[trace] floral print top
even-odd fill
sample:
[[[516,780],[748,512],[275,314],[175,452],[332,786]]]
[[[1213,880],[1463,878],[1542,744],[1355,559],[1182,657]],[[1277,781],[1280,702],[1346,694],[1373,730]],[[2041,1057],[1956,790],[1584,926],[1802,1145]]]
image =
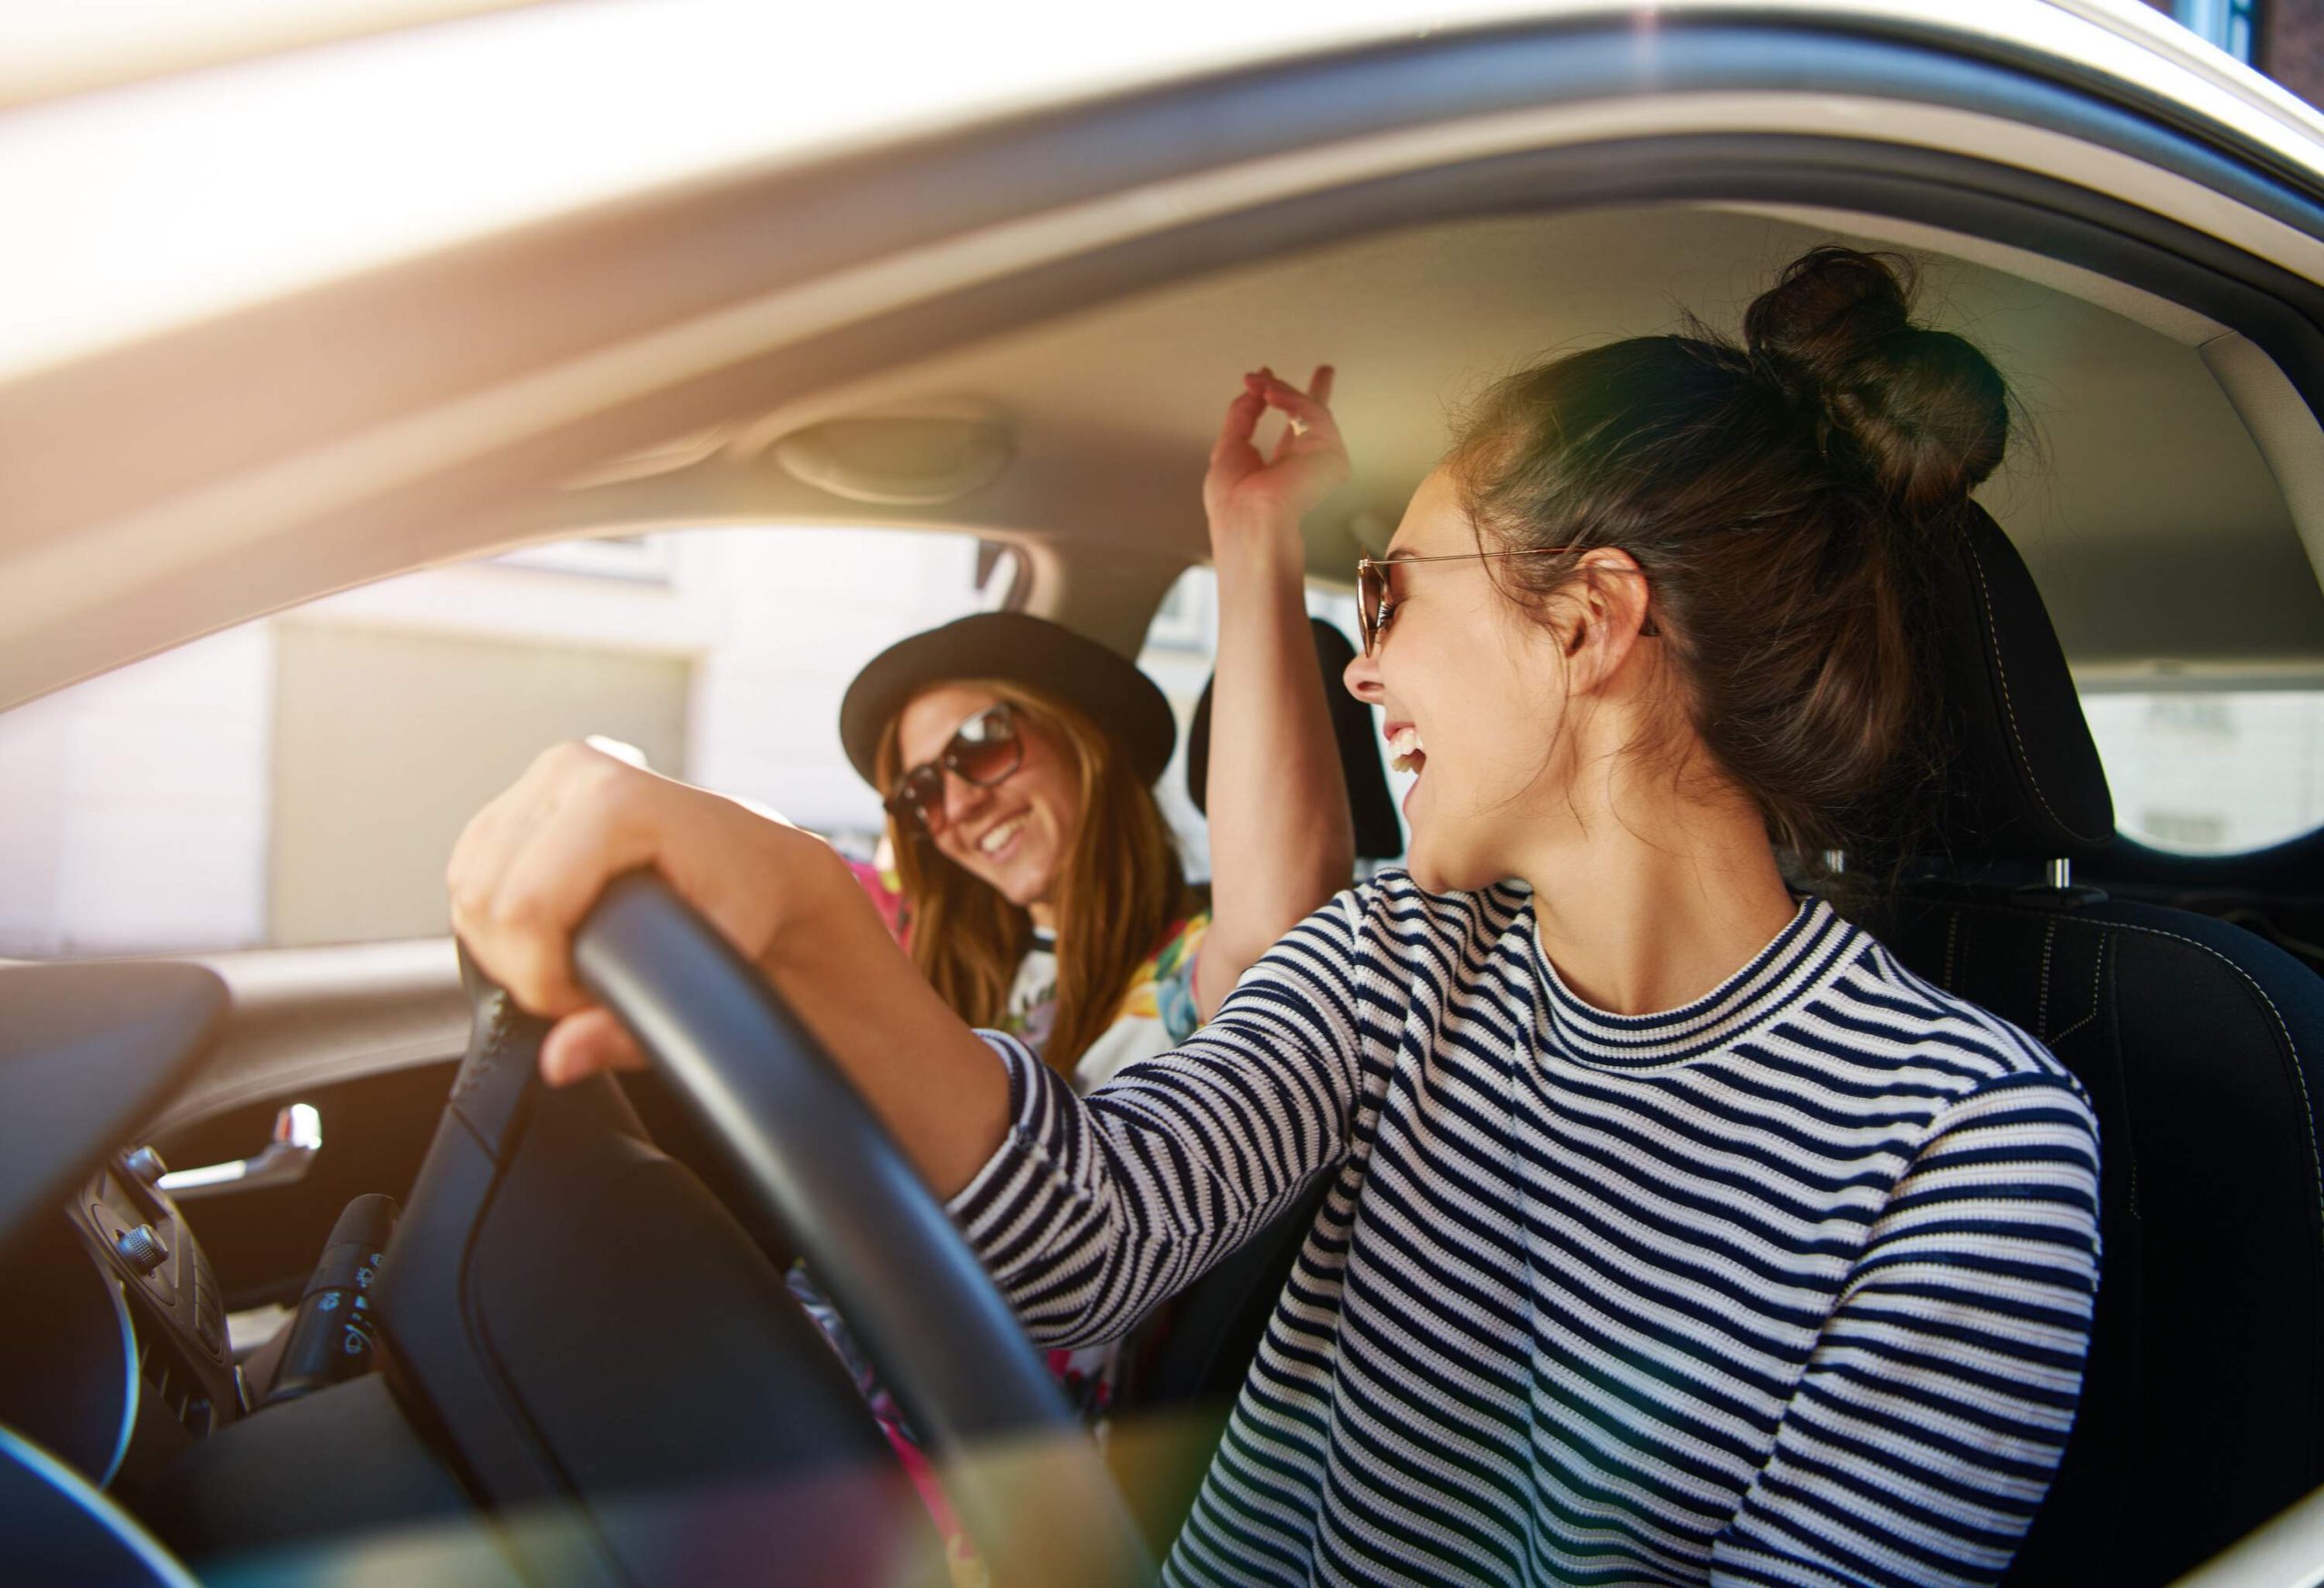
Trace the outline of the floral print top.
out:
[[[1087,1094],[1125,1065],[1179,1047],[1201,1024],[1194,987],[1195,967],[1211,915],[1202,911],[1173,924],[1156,951],[1132,972],[1117,1018],[1077,1062],[1071,1079],[1075,1090]],[[948,1538],[958,1541],[959,1532],[908,1424],[840,1315],[801,1265],[793,1266],[788,1286],[841,1356],[934,1511]],[[1037,932],[1033,946],[1021,961],[999,1027],[1039,1053],[1054,1029],[1059,978],[1054,938]],[[1071,1404],[1101,1441],[1119,1376],[1123,1345],[1118,1341],[1047,1353],[1049,1364]]]
[[[1077,1061],[1072,1078],[1075,1090],[1085,1094],[1110,1079],[1124,1064],[1170,1050],[1182,1043],[1200,1024],[1193,978],[1199,948],[1211,921],[1206,911],[1172,924],[1160,946],[1132,974],[1114,1021]],[[1033,946],[1021,961],[999,1027],[1039,1053],[1054,1029],[1059,976],[1053,937],[1036,932]]]

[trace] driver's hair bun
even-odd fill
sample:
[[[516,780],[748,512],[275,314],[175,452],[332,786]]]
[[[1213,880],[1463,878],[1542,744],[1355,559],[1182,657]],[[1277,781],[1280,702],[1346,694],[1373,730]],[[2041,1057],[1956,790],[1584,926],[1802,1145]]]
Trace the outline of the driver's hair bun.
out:
[[[1915,324],[1910,315],[1915,272],[1902,257],[1823,246],[1792,261],[1776,285],[1752,302],[1743,321],[1747,350],[1769,380],[1810,412],[1836,464],[1858,466],[1897,506],[1916,514],[1958,503],[1994,471],[2010,439],[2008,399],[2004,379],[1980,350],[1960,336]]]
[[[1912,841],[1915,803],[1887,793],[1936,788],[1942,777],[1940,686],[1930,651],[1929,597],[1957,546],[1953,516],[2003,460],[2012,429],[2009,393],[1997,370],[1966,340],[1913,323],[1911,264],[1900,258],[1822,246],[1796,259],[1748,309],[1740,343],[1692,323],[1685,334],[1632,338],[1565,355],[1511,375],[1484,394],[1465,422],[1447,466],[1482,548],[1530,552],[1492,566],[1492,577],[1521,609],[1548,623],[1568,608],[1574,586],[1617,579],[1593,549],[1619,549],[1640,575],[1659,664],[1677,684],[1692,734],[1733,785],[1758,804],[1777,846],[1806,858],[1827,850],[1896,855]]]

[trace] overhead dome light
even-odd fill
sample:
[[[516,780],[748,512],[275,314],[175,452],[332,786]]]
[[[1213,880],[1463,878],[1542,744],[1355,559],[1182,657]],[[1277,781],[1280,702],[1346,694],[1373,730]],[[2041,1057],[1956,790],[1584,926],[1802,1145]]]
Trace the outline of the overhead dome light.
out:
[[[1007,426],[990,419],[945,416],[888,416],[834,419],[783,436],[770,449],[778,465],[799,481],[848,500],[883,506],[927,506],[952,502],[993,482],[1014,458],[1013,436]]]

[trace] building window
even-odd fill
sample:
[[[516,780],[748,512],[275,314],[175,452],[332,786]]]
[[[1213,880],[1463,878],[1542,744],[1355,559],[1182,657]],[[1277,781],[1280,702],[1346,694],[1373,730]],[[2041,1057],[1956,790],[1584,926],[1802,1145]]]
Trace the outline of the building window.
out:
[[[2171,14],[2184,26],[2240,61],[2250,63],[2255,55],[2257,0],[2175,0]]]

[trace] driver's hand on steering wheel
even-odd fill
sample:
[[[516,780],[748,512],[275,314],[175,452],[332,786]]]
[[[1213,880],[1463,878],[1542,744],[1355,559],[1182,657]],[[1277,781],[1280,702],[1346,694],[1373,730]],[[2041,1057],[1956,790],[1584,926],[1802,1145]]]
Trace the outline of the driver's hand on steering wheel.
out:
[[[608,881],[640,867],[655,869],[747,959],[763,967],[786,924],[803,918],[824,889],[853,889],[842,861],[822,840],[724,797],[646,771],[577,742],[539,755],[521,778],[470,820],[455,846],[447,873],[454,930],[481,967],[524,1007],[556,1021],[540,1051],[542,1077],[556,1085],[606,1069],[643,1067],[642,1051],[619,1021],[591,1001],[574,978],[571,952],[574,932]]]

